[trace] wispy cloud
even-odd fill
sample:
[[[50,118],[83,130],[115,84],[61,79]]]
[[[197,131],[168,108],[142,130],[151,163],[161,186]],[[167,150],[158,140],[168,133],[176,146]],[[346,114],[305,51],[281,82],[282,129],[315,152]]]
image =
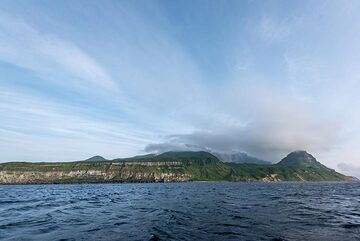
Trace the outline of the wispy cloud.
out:
[[[300,27],[303,21],[298,17],[292,16],[290,17],[288,16],[280,18],[279,16],[274,16],[266,12],[261,18],[258,24],[254,29],[256,34],[263,40],[269,43],[276,43],[285,41],[288,37]]]
[[[148,143],[155,142],[162,133],[175,128],[179,130],[187,129],[188,124],[183,124],[176,118],[189,113],[188,104],[201,97],[198,70],[187,54],[176,41],[128,6],[127,16],[119,16],[116,11],[116,18],[130,18],[129,24],[123,25],[129,19],[111,19],[113,31],[118,33],[110,37],[117,45],[109,53],[115,60],[112,64],[111,72],[78,46],[49,32],[39,30],[25,21],[0,12],[0,60],[30,70],[41,78],[28,81],[43,81],[60,88],[64,93],[64,99],[50,97],[46,89],[33,91],[22,86],[10,85],[20,88],[23,92],[7,88],[2,84],[0,111],[1,118],[0,127],[4,135],[0,138],[4,152],[2,161],[18,159],[31,160],[69,160],[90,155],[101,154],[110,157],[121,157],[138,153]],[[69,91],[82,94],[70,98],[65,94]],[[97,95],[99,91],[104,92],[102,96]],[[186,94],[188,87],[193,91]],[[119,85],[125,88],[119,92]],[[114,82],[113,72],[117,76]],[[21,153],[13,150],[22,149]],[[39,158],[38,152],[43,153]]]
[[[56,81],[63,85],[69,85],[76,84],[84,87],[89,84],[110,90],[117,88],[117,84],[112,79],[109,73],[98,63],[77,46],[70,42],[48,33],[38,31],[32,26],[20,19],[9,16],[3,12],[0,12],[0,60],[34,71],[36,74],[41,75],[48,81]]]
[[[113,158],[118,157],[120,148],[122,155],[129,155],[135,153],[147,143],[154,141],[154,134],[148,131],[140,129],[128,123],[123,123],[119,120],[105,120],[101,117],[96,119],[88,114],[88,110],[77,107],[73,107],[59,103],[52,102],[47,99],[13,91],[0,91],[0,119],[1,117],[0,132],[3,134],[0,136],[2,157],[6,160],[11,160],[24,158],[35,161],[58,160],[63,157],[66,160],[73,160],[77,157],[86,157],[92,155],[100,154]],[[16,149],[23,149],[22,153],[17,153]]]

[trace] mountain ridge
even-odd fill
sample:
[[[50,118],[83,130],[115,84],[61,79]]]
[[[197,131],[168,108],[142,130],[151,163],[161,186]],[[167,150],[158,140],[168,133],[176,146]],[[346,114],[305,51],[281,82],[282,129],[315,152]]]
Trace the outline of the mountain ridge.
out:
[[[203,151],[193,152],[190,151],[186,152],[166,152],[159,155],[148,155],[122,159],[91,161],[83,161],[60,163],[40,163],[16,162],[0,164],[0,183],[5,184],[72,183],[98,183],[111,182],[115,183],[128,182],[178,182],[201,181],[236,181],[251,182],[255,181],[266,182],[297,181],[347,181],[356,179],[344,175],[324,166],[309,154],[295,155],[291,153],[276,164],[270,165],[266,165],[242,163],[225,163],[221,161],[214,155],[208,152]],[[307,165],[298,165],[297,162],[305,162]]]

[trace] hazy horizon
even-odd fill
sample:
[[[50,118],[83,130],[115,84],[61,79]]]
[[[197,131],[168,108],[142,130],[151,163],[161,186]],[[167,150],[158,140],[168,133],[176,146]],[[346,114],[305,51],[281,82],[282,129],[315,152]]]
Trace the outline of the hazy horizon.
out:
[[[306,150],[324,164],[343,173],[360,177],[360,114],[358,94],[360,90],[360,26],[360,1],[140,1],[2,1],[0,7],[0,140],[1,162],[15,161],[61,161],[82,160],[98,154],[110,159],[154,152],[201,149],[222,152],[243,152],[262,159],[277,162],[293,150]]]

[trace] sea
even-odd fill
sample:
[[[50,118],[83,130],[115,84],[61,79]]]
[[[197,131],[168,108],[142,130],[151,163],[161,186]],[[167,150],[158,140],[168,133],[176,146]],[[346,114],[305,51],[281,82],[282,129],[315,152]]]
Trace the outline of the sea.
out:
[[[193,182],[191,183],[150,183],[128,184],[64,184],[52,185],[0,185],[0,240],[118,240],[271,240],[275,241],[286,240],[337,240],[341,241],[352,240],[360,240],[360,182],[288,183],[243,183],[221,182]]]

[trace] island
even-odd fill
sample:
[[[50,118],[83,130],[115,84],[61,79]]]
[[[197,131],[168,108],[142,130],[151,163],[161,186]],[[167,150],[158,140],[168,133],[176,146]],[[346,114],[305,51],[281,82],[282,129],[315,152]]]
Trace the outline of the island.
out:
[[[127,158],[108,160],[100,156],[96,156],[83,161],[67,162],[43,162],[39,163],[31,162],[10,162],[0,164],[0,184],[48,184],[71,183],[103,183],[170,182],[215,181],[250,182],[277,182],[290,181],[295,182],[318,181],[353,181],[358,179],[347,176],[325,166],[319,162],[310,154],[305,151],[294,151],[289,154],[279,162],[275,164],[229,163],[221,161],[219,158],[212,154],[204,151],[185,151],[175,152],[166,152],[158,155],[152,154]]]

